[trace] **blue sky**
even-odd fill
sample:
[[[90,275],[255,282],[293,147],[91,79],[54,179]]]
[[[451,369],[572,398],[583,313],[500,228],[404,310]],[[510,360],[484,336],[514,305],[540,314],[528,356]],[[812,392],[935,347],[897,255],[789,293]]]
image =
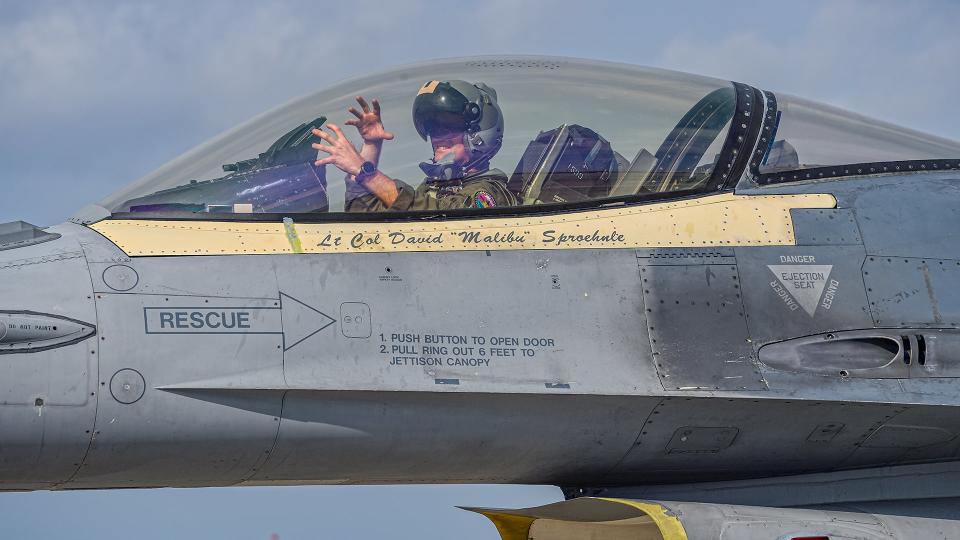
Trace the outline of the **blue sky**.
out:
[[[655,66],[736,80],[821,101],[953,139],[960,139],[960,69],[959,2],[814,1],[789,3],[728,1],[618,2],[484,0],[480,2],[283,1],[279,2],[172,1],[156,2],[60,1],[19,2],[3,0],[0,26],[0,221],[22,219],[42,225],[59,223],[83,205],[98,200],[208,138],[271,107],[342,79],[431,58],[499,54],[543,54],[591,58]],[[313,487],[0,494],[0,532],[5,537],[142,538],[268,538],[274,531],[282,538],[442,538],[455,527],[459,538],[495,538],[494,529],[479,517],[452,508],[456,505],[524,506],[558,500],[557,489],[538,487]]]
[[[741,81],[826,102],[942,136],[960,139],[957,99],[960,77],[956,64],[960,38],[954,23],[960,15],[960,3],[859,1],[807,2],[563,2],[495,0],[456,3],[415,0],[401,2],[341,1],[226,2],[221,0],[144,2],[68,1],[19,2],[5,0],[0,21],[0,180],[0,219],[25,219],[42,225],[60,222],[85,203],[96,201],[208,138],[267,109],[341,79],[430,58],[487,54],[545,54],[593,58],[663,67]]]

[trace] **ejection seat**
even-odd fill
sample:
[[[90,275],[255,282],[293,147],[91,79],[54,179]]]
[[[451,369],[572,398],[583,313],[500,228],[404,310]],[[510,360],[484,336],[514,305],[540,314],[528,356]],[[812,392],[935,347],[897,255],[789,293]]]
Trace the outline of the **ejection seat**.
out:
[[[591,129],[575,124],[564,124],[550,131],[542,132],[528,145],[507,186],[524,205],[580,202],[611,197],[705,189],[716,163],[701,164],[701,160],[732,118],[736,107],[736,93],[731,86],[712,91],[702,98],[677,123],[654,155],[642,148],[626,169],[625,159],[613,151],[608,141]],[[791,159],[790,148],[783,143],[776,154],[786,161]]]
[[[523,205],[554,203],[573,203],[606,198],[617,181],[623,158],[613,151],[608,141],[591,129],[575,124],[563,124],[557,128],[541,133],[529,143],[507,185]]]
[[[616,182],[612,187],[609,196],[614,197],[637,195],[646,193],[650,193],[650,191],[644,182],[650,172],[654,167],[657,161],[654,155],[644,148],[641,148],[632,161],[627,163],[627,166],[621,169],[622,172]]]

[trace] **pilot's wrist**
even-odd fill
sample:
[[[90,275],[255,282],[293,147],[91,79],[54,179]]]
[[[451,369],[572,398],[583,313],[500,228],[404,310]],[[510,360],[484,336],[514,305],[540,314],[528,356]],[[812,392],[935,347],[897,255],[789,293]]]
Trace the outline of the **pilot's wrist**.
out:
[[[360,160],[350,164],[344,171],[349,175],[355,178],[361,173],[364,161]]]
[[[368,180],[377,174],[378,171],[376,163],[369,161],[364,161],[361,165],[358,171],[354,176],[356,182],[362,185]]]

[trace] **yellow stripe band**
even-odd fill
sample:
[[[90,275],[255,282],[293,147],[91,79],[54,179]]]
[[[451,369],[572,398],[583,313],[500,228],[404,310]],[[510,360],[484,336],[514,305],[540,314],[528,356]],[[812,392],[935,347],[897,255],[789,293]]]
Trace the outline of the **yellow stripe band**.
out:
[[[679,518],[671,513],[667,507],[655,502],[637,500],[587,497],[569,500],[539,507],[513,510],[507,509],[465,508],[483,515],[494,524],[503,540],[527,540],[531,538],[558,539],[589,538],[594,540],[636,538],[656,538],[660,540],[688,540],[688,536]]]
[[[501,537],[501,540],[528,540],[530,528],[536,518],[532,517],[508,514],[500,512],[483,511],[479,512],[486,517],[493,523]]]
[[[689,540],[681,521],[676,516],[669,513],[665,507],[660,504],[627,499],[601,498],[599,499],[622,504],[638,509],[649,517],[656,525],[664,540]]]
[[[131,256],[317,253],[425,252],[495,250],[758,246],[796,245],[790,209],[827,209],[836,207],[836,198],[828,194],[771,195],[752,196],[719,194],[692,199],[558,214],[415,222],[336,223],[277,223],[107,219],[91,226]]]

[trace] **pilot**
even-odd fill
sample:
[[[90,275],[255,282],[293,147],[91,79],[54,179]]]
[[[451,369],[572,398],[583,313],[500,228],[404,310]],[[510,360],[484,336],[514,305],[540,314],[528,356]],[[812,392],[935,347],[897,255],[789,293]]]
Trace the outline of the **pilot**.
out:
[[[415,189],[402,181],[389,177],[377,168],[383,140],[393,140],[393,134],[383,129],[379,103],[372,99],[372,110],[361,95],[356,98],[362,110],[348,109],[356,118],[345,122],[356,127],[364,142],[359,153],[336,125],[327,124],[330,133],[317,129],[312,130],[314,134],[328,144],[314,144],[313,148],[330,155],[316,161],[317,166],[331,164],[347,174],[346,210],[352,212],[439,210],[462,208],[485,208],[516,205],[516,199],[506,187],[507,177],[502,171],[490,168],[490,161],[502,146],[504,122],[495,91],[482,83],[473,84],[459,80],[429,81],[421,87],[413,105],[413,120],[418,134],[433,146],[433,160],[419,164],[427,178]]]

